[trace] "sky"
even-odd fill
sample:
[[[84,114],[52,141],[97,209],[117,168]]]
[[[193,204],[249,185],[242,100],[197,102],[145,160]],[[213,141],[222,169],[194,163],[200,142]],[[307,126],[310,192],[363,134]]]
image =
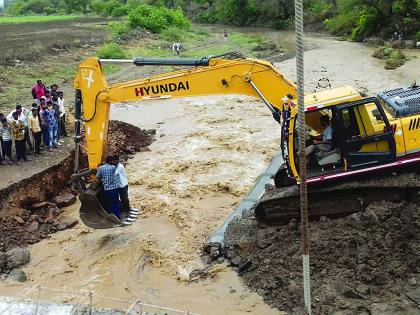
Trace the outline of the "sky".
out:
[[[3,7],[4,1],[5,0],[0,0],[0,7]]]

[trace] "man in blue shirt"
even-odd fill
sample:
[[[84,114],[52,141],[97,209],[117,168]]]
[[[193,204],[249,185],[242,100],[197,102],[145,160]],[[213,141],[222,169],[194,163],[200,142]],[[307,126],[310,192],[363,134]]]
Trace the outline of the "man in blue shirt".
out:
[[[113,161],[112,156],[107,156],[105,160],[105,164],[99,167],[97,173],[97,178],[102,181],[103,186],[106,199],[110,206],[108,211],[114,214],[117,218],[121,220],[119,195],[118,188],[118,184],[116,180],[114,175],[116,167],[112,163]]]

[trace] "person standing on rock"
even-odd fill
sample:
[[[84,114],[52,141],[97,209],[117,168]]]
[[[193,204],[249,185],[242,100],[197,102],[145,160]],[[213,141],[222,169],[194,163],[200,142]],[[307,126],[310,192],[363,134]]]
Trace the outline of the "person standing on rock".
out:
[[[106,210],[114,215],[121,220],[120,207],[119,193],[118,188],[118,184],[115,177],[115,172],[116,168],[113,164],[113,156],[107,156],[105,160],[105,164],[100,166],[98,169],[96,176],[102,183],[104,189],[105,197],[110,208]]]
[[[130,223],[134,222],[137,217],[139,212],[138,209],[132,208],[131,209],[128,194],[128,179],[125,170],[124,165],[120,161],[119,155],[113,155],[113,165],[116,167],[114,175],[116,180],[118,184],[118,188],[119,196],[121,204],[121,214],[128,217],[123,221],[131,222]]]

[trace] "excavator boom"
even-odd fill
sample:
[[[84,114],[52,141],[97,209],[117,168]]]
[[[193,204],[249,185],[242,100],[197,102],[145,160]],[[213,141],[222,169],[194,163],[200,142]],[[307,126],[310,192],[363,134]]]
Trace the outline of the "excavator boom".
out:
[[[282,97],[289,94],[296,98],[297,91],[294,83],[287,79],[270,63],[265,61],[245,58],[235,53],[231,53],[221,56],[194,60],[178,59],[138,58],[128,61],[136,66],[144,66],[148,65],[161,66],[188,67],[183,69],[150,77],[108,85],[103,72],[102,63],[109,61],[96,58],[89,58],[80,64],[74,83],[76,91],[75,129],[76,149],[76,164],[74,178],[78,178],[94,171],[103,160],[105,152],[108,127],[110,105],[113,103],[210,95],[237,94],[260,98],[272,114],[278,114],[282,109],[283,104]],[[81,189],[81,204],[80,215],[84,223],[93,228],[109,228],[119,224],[119,219],[105,211],[100,200],[100,191],[92,186],[87,189]],[[78,166],[82,123],[84,123],[86,148],[89,166],[87,170],[80,170]],[[128,62],[125,60],[112,60],[112,62]]]

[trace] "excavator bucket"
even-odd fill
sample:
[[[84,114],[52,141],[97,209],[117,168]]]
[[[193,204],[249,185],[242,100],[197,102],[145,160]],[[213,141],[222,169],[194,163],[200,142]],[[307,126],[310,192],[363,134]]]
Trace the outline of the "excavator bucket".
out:
[[[85,191],[80,194],[81,206],[79,212],[80,217],[85,225],[91,228],[96,229],[106,229],[121,226],[121,222],[114,214],[110,214],[104,209],[103,204],[103,198],[101,189],[91,188],[90,187]]]

